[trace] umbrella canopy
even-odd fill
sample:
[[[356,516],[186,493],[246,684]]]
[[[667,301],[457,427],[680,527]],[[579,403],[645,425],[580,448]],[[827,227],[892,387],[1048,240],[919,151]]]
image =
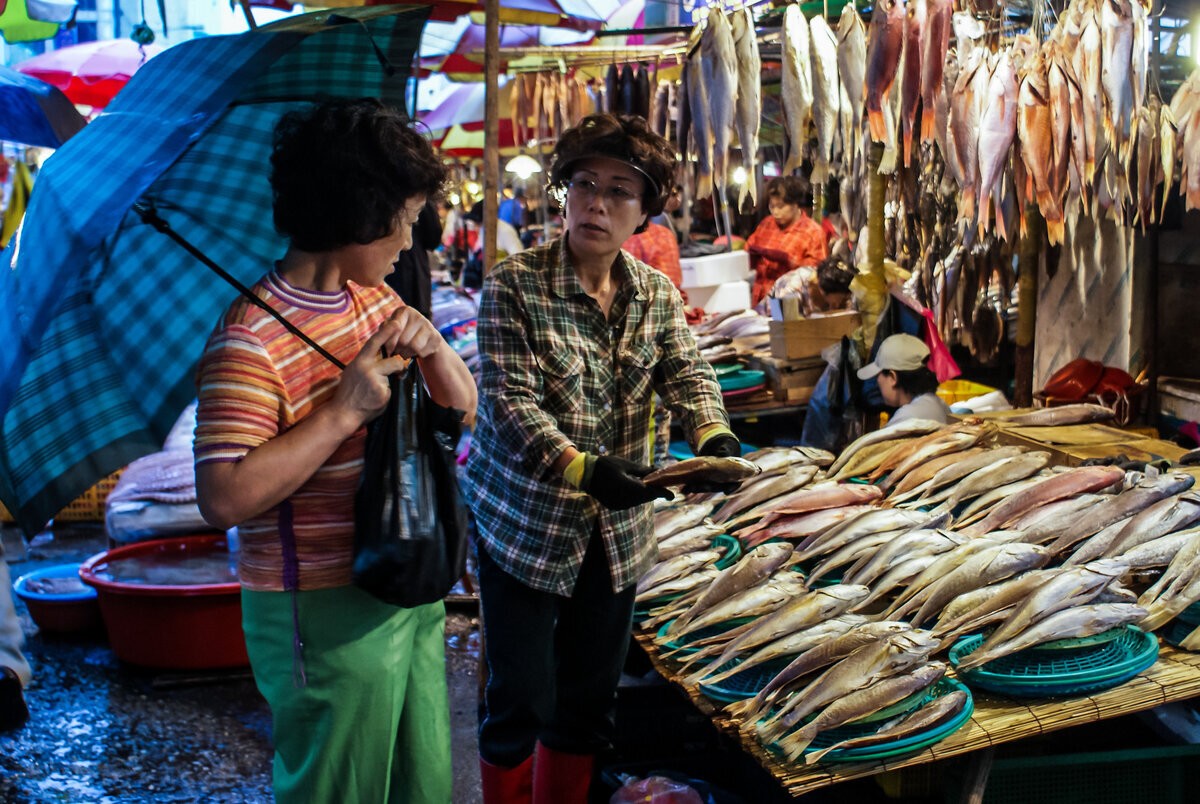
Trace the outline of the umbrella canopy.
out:
[[[96,108],[104,108],[150,58],[163,51],[162,47],[154,45],[140,45],[128,39],[96,41],[65,47],[30,58],[15,65],[16,70],[39,79],[56,87],[75,103]]]
[[[482,158],[484,154],[485,134],[481,123],[464,125],[454,125],[439,137],[435,137],[434,144],[441,154],[457,158]],[[498,124],[498,144],[500,156],[505,157],[516,155],[519,151],[514,138],[511,120],[502,118]]]
[[[481,83],[473,83],[457,87],[440,101],[435,108],[419,115],[422,122],[431,130],[447,129],[457,124],[465,124],[480,123],[484,122],[485,86]],[[500,90],[498,101],[499,116],[501,120],[511,116],[509,94],[503,90],[507,82],[506,76],[501,76],[497,79]]]
[[[137,73],[109,108],[45,162],[21,233],[0,260],[0,395],[0,499],[30,533],[100,478],[159,447],[174,420],[195,394],[194,371],[208,334],[236,293],[178,245],[145,223],[132,208],[136,201],[151,205],[173,228],[244,284],[256,282],[287,249],[272,225],[269,156],[273,128],[281,115],[319,98],[373,96],[402,109],[408,72],[427,9],[413,6],[388,6],[294,16],[241,35],[198,38],[170,48]]]
[[[60,90],[37,79],[4,67],[0,67],[0,140],[55,149],[84,127],[86,122],[71,102]]]
[[[420,65],[423,70],[450,76],[456,80],[469,80],[481,77],[483,72],[483,52],[485,48],[485,25],[473,23],[467,15],[452,23],[428,23],[423,37],[420,52]],[[536,25],[501,25],[499,33],[501,48],[572,45],[585,43],[593,40],[594,32]],[[507,63],[502,59],[497,68],[502,71],[507,69]]]

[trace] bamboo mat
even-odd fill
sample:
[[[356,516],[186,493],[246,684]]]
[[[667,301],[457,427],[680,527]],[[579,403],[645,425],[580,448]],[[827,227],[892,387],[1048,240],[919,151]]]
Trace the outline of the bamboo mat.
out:
[[[1092,695],[1058,699],[1018,699],[972,690],[976,709],[968,723],[944,740],[919,752],[890,760],[855,763],[819,763],[809,766],[789,763],[738,731],[736,722],[724,716],[719,706],[699,693],[698,688],[681,684],[673,663],[661,657],[648,632],[634,634],[658,672],[685,691],[691,701],[726,734],[737,739],[741,746],[781,783],[788,793],[794,796],[843,781],[940,760],[1027,737],[1128,714],[1200,695],[1200,655],[1185,652],[1160,642],[1160,655],[1155,665],[1119,687]]]

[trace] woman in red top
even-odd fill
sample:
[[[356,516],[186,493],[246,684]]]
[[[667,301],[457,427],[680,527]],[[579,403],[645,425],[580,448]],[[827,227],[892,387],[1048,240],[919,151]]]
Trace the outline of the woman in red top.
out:
[[[796,177],[774,178],[767,186],[769,217],[765,218],[746,241],[755,274],[752,302],[755,306],[768,295],[776,279],[789,271],[801,266],[815,266],[827,257],[826,237],[820,226],[801,210],[808,195],[801,180]]]

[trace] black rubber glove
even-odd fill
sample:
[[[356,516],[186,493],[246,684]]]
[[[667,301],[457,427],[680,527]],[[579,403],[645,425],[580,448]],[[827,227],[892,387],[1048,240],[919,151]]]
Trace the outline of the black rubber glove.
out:
[[[734,436],[730,434],[723,434],[711,437],[699,452],[701,457],[740,457],[741,451],[740,441]],[[696,482],[685,485],[682,490],[685,495],[691,494],[732,493],[741,485],[740,481],[729,483]]]
[[[610,510],[624,510],[648,503],[657,498],[673,499],[673,493],[665,488],[644,485],[640,478],[653,471],[653,467],[639,464],[622,458],[607,456],[593,456],[589,454],[585,459],[585,465],[581,488]]]

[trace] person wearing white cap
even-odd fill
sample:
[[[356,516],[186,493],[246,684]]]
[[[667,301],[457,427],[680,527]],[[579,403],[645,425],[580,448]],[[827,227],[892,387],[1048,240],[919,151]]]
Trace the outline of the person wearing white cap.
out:
[[[888,426],[910,419],[926,419],[944,423],[948,420],[949,408],[936,394],[938,379],[926,364],[931,353],[923,341],[909,334],[894,334],[881,343],[874,360],[857,371],[858,377],[864,380],[876,378],[884,401],[888,406],[898,408],[888,421]]]

